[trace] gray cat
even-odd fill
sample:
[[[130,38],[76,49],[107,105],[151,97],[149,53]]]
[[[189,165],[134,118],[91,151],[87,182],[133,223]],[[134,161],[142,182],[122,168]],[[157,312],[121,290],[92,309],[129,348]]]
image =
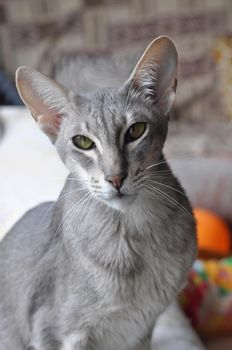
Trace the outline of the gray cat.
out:
[[[54,203],[44,203],[26,213],[5,237],[0,245],[0,350],[126,350],[149,349],[152,329],[158,317],[170,303],[183,286],[196,254],[195,224],[189,202],[179,182],[173,175],[163,155],[162,151],[167,132],[169,115],[175,97],[177,62],[177,53],[173,42],[167,37],[159,37],[150,44],[136,66],[129,79],[119,88],[104,88],[90,94],[76,95],[33,69],[22,67],[17,70],[16,82],[20,95],[37,123],[50,138],[70,172],[59,199]]]

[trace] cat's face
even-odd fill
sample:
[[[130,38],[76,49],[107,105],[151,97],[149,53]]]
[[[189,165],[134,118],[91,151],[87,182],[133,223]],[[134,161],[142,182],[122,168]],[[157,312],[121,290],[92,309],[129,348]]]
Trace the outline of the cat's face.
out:
[[[105,89],[97,92],[87,98],[78,99],[73,98],[73,110],[63,121],[59,135],[55,143],[58,151],[67,167],[94,196],[115,208],[123,210],[136,199],[143,185],[146,174],[146,168],[159,160],[166,133],[168,119],[159,115],[159,113],[149,100],[144,100],[143,95],[128,94],[130,88],[126,86],[122,89]]]
[[[175,95],[177,56],[173,43],[166,37],[162,37],[152,42],[140,60],[128,81],[120,89],[106,88],[84,97],[72,94],[51,80],[36,71],[26,68],[20,68],[17,73],[17,85],[22,98],[41,127],[48,135],[54,143],[62,159],[75,178],[95,197],[113,207],[122,211],[126,210],[139,197],[150,166],[160,159],[167,131],[168,117]]]

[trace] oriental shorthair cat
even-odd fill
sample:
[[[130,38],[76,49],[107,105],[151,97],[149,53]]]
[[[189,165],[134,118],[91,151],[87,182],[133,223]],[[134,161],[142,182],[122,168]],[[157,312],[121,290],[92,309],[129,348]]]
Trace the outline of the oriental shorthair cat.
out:
[[[71,91],[35,70],[27,67],[20,67],[16,73],[16,84],[20,95],[38,125],[50,139],[70,173],[57,202],[41,204],[27,212],[15,225],[0,243],[0,350],[150,350],[152,330],[158,317],[174,299],[183,286],[196,255],[195,223],[190,204],[179,182],[173,174],[163,154],[163,148],[167,132],[170,113],[175,98],[178,56],[175,46],[169,37],[163,36],[152,41],[132,71],[128,73],[128,78],[121,86],[101,88],[91,92]]]

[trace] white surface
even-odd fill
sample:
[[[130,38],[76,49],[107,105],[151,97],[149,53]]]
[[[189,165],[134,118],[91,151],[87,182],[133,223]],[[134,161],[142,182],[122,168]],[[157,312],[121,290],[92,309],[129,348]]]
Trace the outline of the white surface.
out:
[[[196,334],[193,330],[189,322],[184,315],[177,303],[172,304],[160,317],[153,332],[152,345],[152,350],[203,350],[205,349]]]
[[[5,132],[1,141],[0,139],[0,238],[23,213],[35,205],[44,201],[56,199],[63,185],[67,173],[66,169],[56,153],[54,148],[47,137],[40,131],[30,114],[24,107],[6,107],[0,109],[0,118],[3,119],[5,126]]]

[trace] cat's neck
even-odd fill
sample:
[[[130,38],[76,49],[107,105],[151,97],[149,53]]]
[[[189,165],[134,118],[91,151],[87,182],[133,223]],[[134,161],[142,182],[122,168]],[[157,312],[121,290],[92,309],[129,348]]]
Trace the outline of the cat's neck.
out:
[[[92,227],[106,228],[109,224],[110,228],[109,233],[113,234],[113,227],[120,225],[123,227],[131,228],[132,231],[138,230],[143,226],[156,202],[160,198],[154,198],[153,194],[146,192],[139,194],[137,198],[127,209],[123,208],[123,210],[113,208],[103,201],[93,196],[87,189],[83,189],[82,185],[75,180],[68,178],[58,201],[59,212],[63,217],[63,222],[67,224],[65,226],[81,229],[81,227],[85,233]]]
[[[62,192],[56,208],[56,218],[58,218],[59,226],[58,231],[60,231],[62,244],[68,251],[67,255],[72,257],[72,261],[78,260],[78,254],[82,254],[88,261],[92,261],[93,265],[107,268],[113,268],[124,273],[138,270],[141,266],[141,258],[145,251],[161,246],[163,241],[168,240],[169,232],[171,228],[167,228],[166,221],[171,220],[175,221],[177,210],[183,210],[182,206],[188,207],[188,202],[184,194],[181,194],[182,189],[165,162],[162,166],[162,171],[165,165],[165,176],[160,180],[156,177],[154,181],[161,184],[158,190],[141,190],[137,198],[126,211],[121,212],[108,206],[107,204],[94,197],[90,192],[82,187],[73,176],[69,176]],[[158,249],[154,254],[159,254]],[[187,209],[185,215],[188,215]]]
[[[76,180],[72,180],[68,179],[61,194],[56,206],[54,219],[57,221],[56,230],[60,232],[58,239],[69,257],[71,257],[70,262],[72,263],[79,259],[80,254],[82,254],[82,260],[86,259],[95,265],[103,268],[117,270],[118,273],[129,274],[136,270],[137,272],[141,267],[141,260],[135,252],[139,246],[142,250],[142,239],[145,228],[143,222],[145,215],[135,202],[128,211],[123,213],[110,207],[92,196],[85,190],[74,190],[73,188],[78,188]]]
[[[162,213],[169,215],[169,211],[176,209],[176,201],[182,201],[185,197],[181,194],[183,190],[177,180],[173,175],[169,167],[164,158],[156,169],[154,178],[151,174],[151,181],[148,187],[141,190],[136,199],[126,210],[115,209],[111,207],[106,203],[97,198],[92,194],[73,176],[69,175],[59,198],[56,211],[57,210],[62,218],[65,230],[72,231],[76,234],[76,230],[80,231],[80,235],[86,235],[94,229],[96,231],[101,231],[109,226],[109,231],[107,235],[114,234],[114,227],[118,230],[119,224],[127,232],[134,232],[143,230],[151,221],[161,221],[157,219],[162,217]],[[161,178],[158,170],[161,170]]]
[[[157,197],[157,203],[154,197],[145,192],[140,194],[133,204],[124,213],[109,207],[108,205],[89,195],[88,191],[74,191],[73,187],[77,186],[76,180],[68,180],[60,197],[67,196],[62,203],[62,198],[59,210],[59,216],[62,215],[62,223],[60,227],[62,234],[62,244],[66,247],[69,256],[72,256],[72,261],[75,261],[77,257],[77,251],[85,257],[95,265],[109,269],[115,269],[119,273],[130,274],[141,269],[143,252],[147,249],[145,246],[153,234],[154,228],[159,232],[163,223],[160,219],[162,208]]]

